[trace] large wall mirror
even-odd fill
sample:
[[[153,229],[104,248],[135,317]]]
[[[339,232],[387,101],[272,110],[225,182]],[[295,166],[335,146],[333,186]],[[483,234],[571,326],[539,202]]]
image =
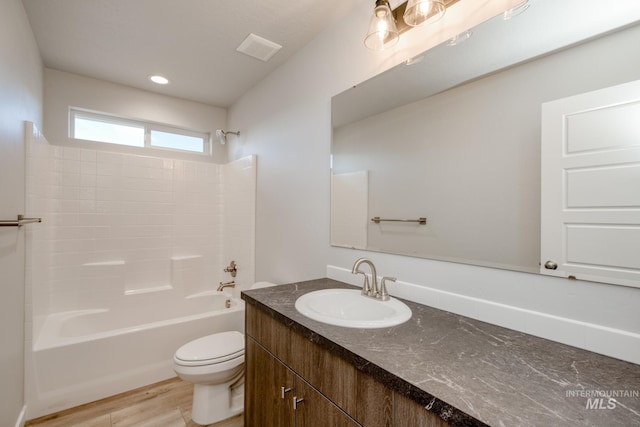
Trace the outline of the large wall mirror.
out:
[[[637,51],[640,38],[640,9],[637,0],[622,0],[613,7],[602,8],[600,2],[589,0],[531,0],[525,12],[508,20],[498,16],[470,30],[470,37],[461,43],[446,43],[335,96],[332,101],[333,141],[332,150],[331,245],[538,273],[540,258],[540,112],[542,103],[634,80],[640,79],[640,61]],[[414,222],[371,221],[375,218],[409,220]]]

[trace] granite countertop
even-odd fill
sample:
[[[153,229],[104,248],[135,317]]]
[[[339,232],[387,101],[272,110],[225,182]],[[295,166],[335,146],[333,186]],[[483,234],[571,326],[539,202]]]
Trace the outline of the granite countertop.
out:
[[[298,332],[351,363],[358,369],[371,375],[383,384],[425,406],[452,424],[464,426],[640,426],[640,366],[594,353],[404,300],[414,314],[409,321],[399,326],[377,329],[360,329],[332,326],[309,319],[296,311],[294,304],[298,297],[311,291],[328,288],[354,288],[344,283],[329,279],[320,279],[274,287],[244,291],[241,296],[247,303],[269,313]]]

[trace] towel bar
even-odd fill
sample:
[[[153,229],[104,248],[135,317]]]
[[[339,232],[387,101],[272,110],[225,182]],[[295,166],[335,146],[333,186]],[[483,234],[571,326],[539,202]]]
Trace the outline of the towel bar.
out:
[[[39,218],[25,218],[22,214],[17,215],[17,220],[0,220],[0,227],[20,227],[27,224],[36,223],[41,223],[43,219]]]
[[[425,225],[427,221],[427,217],[421,217],[417,219],[385,219],[378,217],[372,217],[371,221],[377,224],[384,221],[387,222],[416,222],[420,224],[421,225]]]

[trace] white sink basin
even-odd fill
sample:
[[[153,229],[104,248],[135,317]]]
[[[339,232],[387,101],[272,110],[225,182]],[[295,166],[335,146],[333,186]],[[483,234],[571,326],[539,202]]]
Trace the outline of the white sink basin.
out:
[[[405,303],[393,298],[388,301],[382,301],[361,295],[361,290],[339,289],[326,289],[307,293],[296,300],[295,307],[300,313],[316,321],[338,326],[358,328],[376,328],[391,327],[405,322],[411,318],[412,314],[411,310]]]

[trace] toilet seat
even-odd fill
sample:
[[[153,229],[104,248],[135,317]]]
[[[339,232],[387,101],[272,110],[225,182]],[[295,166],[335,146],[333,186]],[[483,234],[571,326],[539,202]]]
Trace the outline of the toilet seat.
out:
[[[174,356],[174,361],[177,365],[184,366],[200,366],[213,365],[240,358],[244,359],[244,335],[236,331],[228,331],[199,338],[184,345],[177,350]]]

